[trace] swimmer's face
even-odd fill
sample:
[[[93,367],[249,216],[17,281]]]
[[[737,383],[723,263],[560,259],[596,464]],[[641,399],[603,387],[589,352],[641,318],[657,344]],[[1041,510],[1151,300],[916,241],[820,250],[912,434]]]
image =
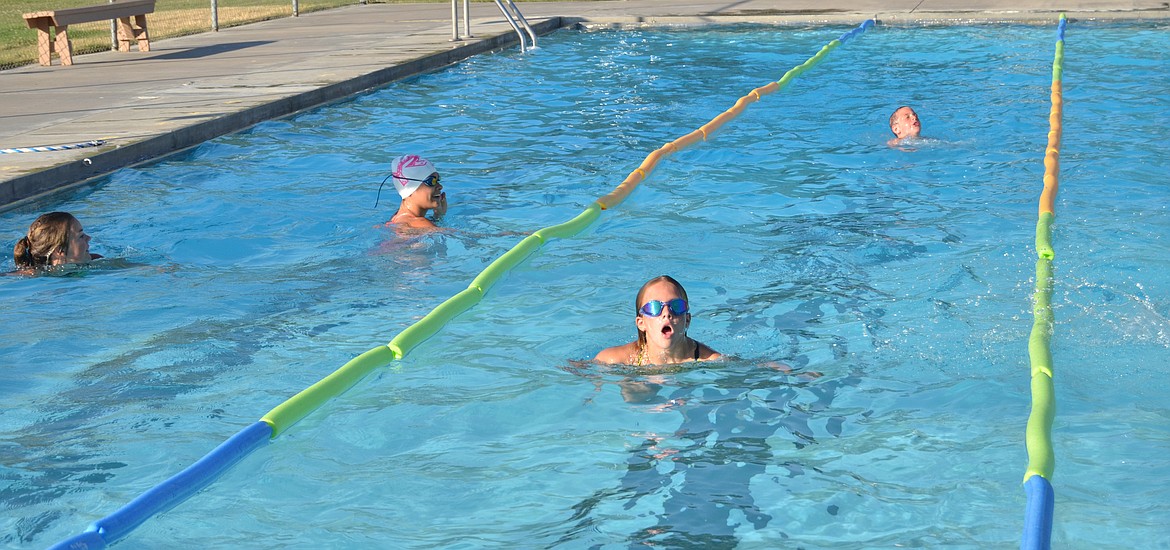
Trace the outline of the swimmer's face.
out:
[[[54,259],[54,264],[58,265],[62,264],[87,262],[91,260],[91,255],[89,251],[90,236],[84,232],[82,225],[79,221],[73,220],[68,232],[68,244],[63,251],[62,255]]]
[[[648,345],[663,349],[669,348],[672,342],[678,339],[685,340],[690,318],[690,313],[674,314],[669,307],[663,307],[661,313],[657,316],[652,317],[640,312],[636,317],[636,323],[639,330],[645,332]],[[684,297],[677,287],[668,281],[662,280],[654,283],[645,289],[641,299],[641,306],[653,300],[657,300],[664,303]]]
[[[890,129],[899,139],[909,137],[918,137],[921,130],[921,126],[918,116],[914,110],[909,107],[904,106],[896,110],[891,117],[890,124]]]
[[[417,204],[428,209],[433,209],[438,206],[444,195],[440,177],[438,173],[434,172],[427,179],[434,182],[433,186],[425,184],[419,185],[417,189],[411,194],[410,199]]]

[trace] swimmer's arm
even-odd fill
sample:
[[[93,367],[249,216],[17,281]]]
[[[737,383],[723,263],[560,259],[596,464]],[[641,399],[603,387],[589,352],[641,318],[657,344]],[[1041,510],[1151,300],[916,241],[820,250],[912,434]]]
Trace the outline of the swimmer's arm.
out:
[[[788,365],[774,361],[769,361],[764,364],[765,366],[789,375],[793,374],[793,369]],[[796,373],[796,377],[806,380],[813,380],[822,377],[824,374],[814,371]]]
[[[791,373],[792,368],[786,364],[775,361],[767,361],[763,365],[774,370],[777,370],[786,374]]]

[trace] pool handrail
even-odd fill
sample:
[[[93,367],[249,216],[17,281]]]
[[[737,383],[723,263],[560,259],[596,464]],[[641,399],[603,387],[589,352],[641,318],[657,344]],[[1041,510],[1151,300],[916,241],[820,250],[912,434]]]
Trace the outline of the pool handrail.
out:
[[[536,48],[536,36],[531,27],[520,11],[517,5],[511,0],[494,0],[494,2],[509,24],[517,35],[519,41],[520,49],[522,53],[529,49]],[[526,47],[524,33],[517,24],[518,20],[531,39],[531,46]]]
[[[573,237],[599,218],[601,211],[618,205],[647,177],[661,159],[708,138],[720,127],[743,112],[749,104],[760,100],[762,96],[780,90],[794,78],[816,65],[831,51],[874,25],[874,20],[870,19],[825,46],[815,55],[786,72],[780,80],[755,89],[739,99],[732,107],[695,131],[681,137],[654,151],[610,193],[592,203],[580,214],[566,222],[535,231],[486,267],[467,288],[440,304],[420,320],[403,330],[388,343],[371,349],[354,358],[324,378],[280,404],[255,423],[242,430],[186,469],[157,485],[110,515],[94,522],[82,533],[56,543],[50,550],[68,550],[76,548],[99,550],[120,539],[154,515],[173,507],[212,482],[228,468],[255,449],[270,441],[328,401],[347,390],[375,369],[404,358],[413,348],[439,331],[447,322],[478,303],[492,286],[550,239]]]
[[[1054,506],[1054,491],[1050,481],[1056,464],[1051,439],[1051,428],[1055,414],[1053,367],[1050,345],[1054,324],[1054,317],[1050,303],[1053,283],[1052,262],[1055,256],[1051,243],[1051,228],[1055,215],[1054,204],[1059,185],[1059,157],[1062,133],[1062,84],[1064,41],[1067,19],[1062,12],[1058,23],[1052,74],[1048,141],[1044,159],[1045,171],[1040,199],[1035,241],[1037,256],[1033,309],[1034,320],[1029,340],[1030,380],[1032,406],[1027,423],[1025,442],[1029,460],[1024,479],[1026,498],[1025,519],[1021,543],[1021,550],[1046,550],[1050,548]]]

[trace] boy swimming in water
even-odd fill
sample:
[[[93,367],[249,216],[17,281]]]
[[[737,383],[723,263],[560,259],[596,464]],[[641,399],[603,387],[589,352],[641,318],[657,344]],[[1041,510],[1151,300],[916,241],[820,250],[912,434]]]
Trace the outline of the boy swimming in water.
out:
[[[921,125],[918,115],[910,106],[901,106],[893,112],[890,117],[889,122],[890,129],[896,137],[888,141],[888,145],[893,146],[899,144],[903,139],[920,137]]]

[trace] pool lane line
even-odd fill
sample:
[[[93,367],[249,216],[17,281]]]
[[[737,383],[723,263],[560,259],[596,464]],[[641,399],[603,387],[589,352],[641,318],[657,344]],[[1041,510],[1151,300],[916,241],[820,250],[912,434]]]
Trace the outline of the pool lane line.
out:
[[[490,264],[473,280],[469,287],[439,305],[419,321],[403,330],[387,344],[369,351],[275,408],[261,419],[273,427],[274,438],[328,400],[340,394],[374,369],[401,359],[418,344],[437,333],[450,320],[479,303],[490,287],[512,269],[541,247],[548,239],[569,237],[578,234],[600,217],[600,211],[620,204],[639,183],[645,180],[660,160],[689,146],[704,140],[720,126],[742,113],[746,106],[764,95],[779,90],[791,80],[819,63],[830,51],[874,25],[872,18],[826,45],[817,54],[790,70],[778,81],[752,91],[738,100],[734,106],[694,132],[681,137],[652,152],[614,191],[598,200],[569,222],[535,231]]]
[[[261,420],[271,426],[274,438],[329,400],[345,391],[375,369],[401,359],[417,345],[435,334],[451,319],[479,303],[488,290],[508,272],[534,252],[549,239],[569,237],[579,233],[600,217],[600,208],[593,203],[571,221],[541,229],[533,233],[488,265],[471,283],[469,287],[440,304],[421,319],[402,331],[387,344],[372,349],[352,360],[317,383],[302,391],[270,411]]]
[[[465,289],[442,303],[421,319],[398,334],[387,344],[375,347],[351,360],[324,378],[274,408],[257,422],[241,431],[191,466],[153,488],[107,517],[94,522],[86,531],[52,546],[51,550],[65,550],[74,548],[101,549],[118,540],[155,514],[171,508],[209,484],[237,461],[283,432],[328,401],[344,392],[374,370],[401,359],[416,346],[436,333],[452,319],[477,304],[492,286],[550,239],[576,236],[599,218],[601,211],[619,205],[640,182],[645,180],[660,160],[687,147],[706,140],[720,127],[743,112],[747,105],[783,88],[794,78],[815,66],[831,51],[874,25],[874,20],[870,19],[831,42],[803,63],[786,72],[780,80],[753,90],[738,100],[735,105],[698,129],[652,152],[614,191],[591,204],[580,214],[566,222],[537,230],[491,263]]]
[[[126,535],[155,514],[163,512],[180,503],[207,485],[254,449],[270,441],[271,427],[264,422],[258,421],[230,438],[204,457],[174,476],[150,489],[110,515],[92,524],[81,534],[62,541],[50,548],[54,550],[95,549],[104,548]]]
[[[645,180],[661,160],[690,146],[709,139],[713,133],[728,122],[742,114],[749,104],[762,100],[762,96],[781,90],[795,78],[818,64],[834,49],[875,25],[874,19],[870,19],[822,47],[820,51],[801,64],[794,67],[785,73],[779,80],[753,90],[735,102],[733,106],[696,130],[673,141],[650,153],[637,168],[610,193],[600,198],[596,202],[603,210],[612,208],[624,201],[640,182]]]
[[[1061,14],[1058,26],[1052,74],[1048,140],[1044,162],[1043,190],[1040,197],[1035,242],[1037,257],[1033,307],[1034,320],[1028,346],[1029,350],[1032,406],[1027,423],[1025,442],[1029,460],[1024,479],[1026,498],[1025,520],[1020,549],[1029,550],[1045,550],[1051,547],[1051,534],[1054,506],[1054,492],[1050,481],[1055,467],[1055,458],[1051,440],[1051,428],[1055,413],[1055,400],[1053,378],[1053,365],[1050,344],[1054,323],[1054,317],[1050,303],[1053,283],[1052,262],[1055,256],[1051,243],[1051,231],[1054,218],[1054,201],[1058,190],[1059,159],[1062,131],[1062,81],[1064,45],[1064,34],[1067,22],[1065,15]]]

